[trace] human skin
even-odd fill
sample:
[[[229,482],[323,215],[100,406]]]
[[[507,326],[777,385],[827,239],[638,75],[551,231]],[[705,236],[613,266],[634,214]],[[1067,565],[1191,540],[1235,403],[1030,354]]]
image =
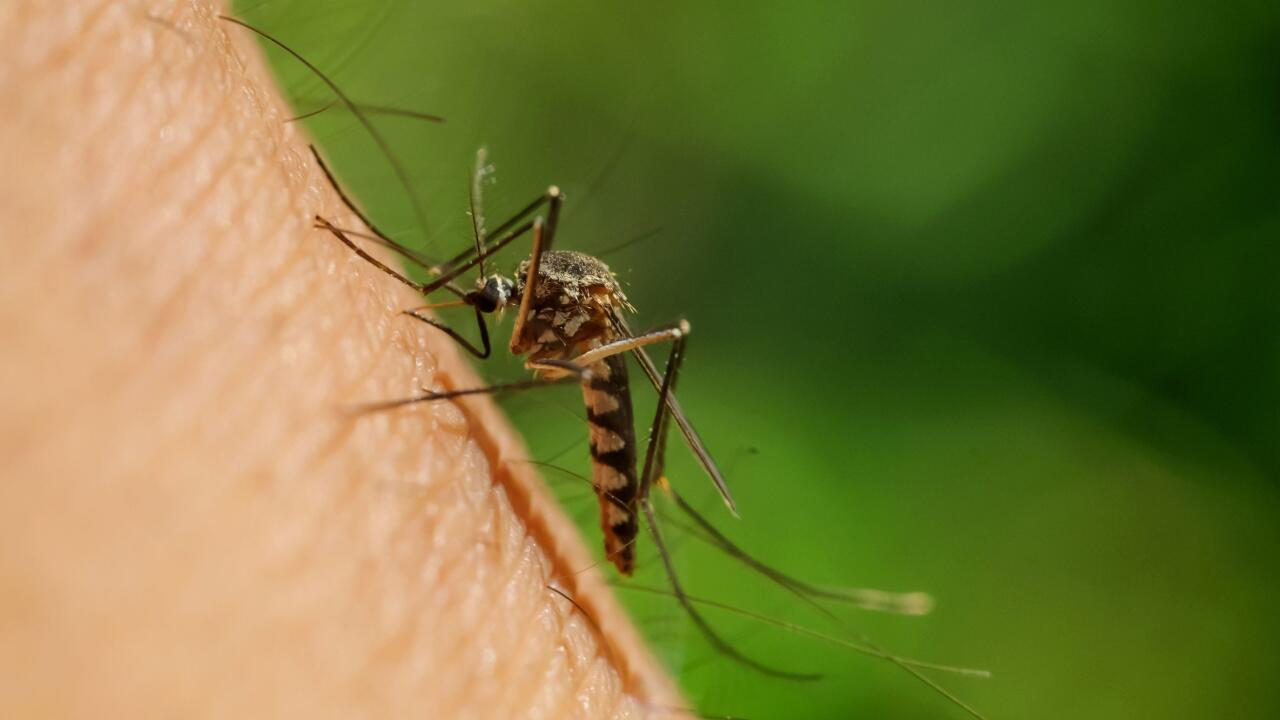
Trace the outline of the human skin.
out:
[[[527,467],[525,450],[487,397],[474,397],[359,417],[343,410],[361,402],[482,384],[444,335],[397,313],[422,301],[311,226],[316,213],[353,226],[307,152],[246,31],[215,19],[222,7],[202,0],[22,2],[0,4],[0,212],[0,404],[0,717],[668,717],[683,703],[611,597],[581,539]]]

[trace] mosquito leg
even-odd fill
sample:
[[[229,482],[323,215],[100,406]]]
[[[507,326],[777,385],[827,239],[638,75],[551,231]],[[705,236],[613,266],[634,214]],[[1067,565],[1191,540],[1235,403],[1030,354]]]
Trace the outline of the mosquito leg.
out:
[[[446,120],[438,115],[396,107],[353,102],[352,106],[367,115],[386,115],[438,123],[442,123]],[[336,99],[326,102],[318,108],[290,118],[287,122],[296,122],[313,117],[339,106],[340,102]],[[299,99],[296,104],[303,105],[315,105],[324,101],[316,99]]]
[[[390,244],[382,237],[372,233],[348,228],[338,228],[349,237],[368,240],[387,248],[403,256],[418,266],[429,272],[438,270],[433,261],[417,251],[405,246],[397,244]]]
[[[670,410],[665,402],[673,393],[682,360],[686,338],[682,335],[674,340],[664,376],[660,385],[658,402],[648,440],[638,499],[646,519],[649,531],[660,557],[674,596],[690,618],[712,646],[731,659],[766,675],[797,680],[817,680],[821,675],[797,673],[773,668],[743,654],[718,634],[695,608],[693,602],[683,589],[674,568],[654,512],[649,492],[652,484],[661,473]]]
[[[467,294],[450,281],[474,265],[481,263],[484,259],[500,250],[536,226],[542,227],[540,222],[527,223],[510,232],[462,265],[455,267],[446,274],[425,285],[413,281],[379,261],[354,243],[344,232],[322,217],[316,216],[317,227],[327,229],[357,255],[385,273],[426,296],[440,289],[446,289],[465,300]],[[458,332],[438,321],[413,311],[406,311],[408,315],[442,330],[472,354],[481,358],[487,358],[491,351],[487,326],[479,309],[475,307],[482,347],[478,348],[461,336]],[[573,365],[572,374],[580,375],[583,370]],[[535,248],[538,244],[539,230],[535,235]],[[558,370],[566,370],[557,366]]]
[[[666,328],[639,334],[639,336],[625,338],[602,345],[573,358],[573,366],[579,370],[587,368],[605,359],[636,348],[660,342],[669,342],[679,340],[689,331],[689,324],[682,320],[681,322]],[[544,370],[545,361],[531,360],[525,363],[525,368],[532,370]],[[558,367],[550,369],[553,374],[558,372]]]
[[[550,380],[537,378],[529,380],[498,384],[481,387],[447,391],[425,391],[419,395],[398,400],[357,405],[351,409],[356,414],[389,410],[424,402],[442,401],[464,396],[486,394],[493,395],[542,387],[566,384],[570,382],[581,382],[574,375]]]
[[[304,66],[318,79],[324,83],[345,108],[349,110],[374,141],[380,152],[388,161],[409,198],[410,203],[420,227],[426,228],[426,217],[407,171],[391,150],[384,137],[355,103],[334,82],[331,78],[303,56],[278,39],[264,31],[236,18],[225,15],[218,15],[219,19],[241,26],[283,50]]]
[[[515,330],[522,331],[532,293],[530,286],[536,286],[537,270],[543,250],[552,243],[555,224],[559,215],[562,196],[558,188],[553,186],[543,195],[483,238],[483,242],[437,267],[427,269],[438,276],[431,283],[421,286],[420,292],[428,294],[443,287],[457,293],[449,283],[470,268],[481,264],[488,258],[538,225],[545,229],[540,230],[541,237],[535,237],[528,276],[533,282],[526,281],[525,295],[521,304],[523,311],[517,319]],[[519,222],[545,204],[550,205],[547,218],[536,217],[533,221]],[[519,335],[513,331],[513,343]]]
[[[698,611],[681,585],[664,542],[653,511],[653,506],[648,497],[640,497],[640,506],[649,525],[649,533],[653,538],[653,544],[662,560],[663,569],[667,571],[667,579],[671,586],[671,591],[682,608],[710,644],[725,656],[765,675],[792,680],[822,680],[822,675],[810,673],[793,673],[789,670],[781,670],[744,655],[718,633]]]
[[[294,123],[317,116],[332,108],[338,101],[332,100],[317,108],[294,116],[287,119],[286,122]]]
[[[409,287],[426,295],[426,286],[410,279],[389,267],[365,251],[357,245],[341,230],[320,215],[315,216],[316,227],[328,230],[356,254],[370,264]]]
[[[440,289],[446,289],[460,297],[465,297],[466,293],[456,286],[452,284],[452,280],[481,260],[494,254],[531,229],[533,223],[527,223],[504,237],[486,249],[484,253],[471,259],[465,264],[454,269],[425,285],[414,281],[397,272],[370,255],[358,246],[340,229],[321,216],[315,216],[316,227],[328,230],[360,257],[392,277],[426,296]]]
[[[509,343],[509,347],[512,353],[518,355],[523,341],[524,329],[526,323],[531,312],[532,304],[538,283],[540,265],[543,252],[544,222],[541,216],[534,219],[532,246],[522,296]]]
[[[560,212],[560,206],[563,201],[563,195],[558,187],[552,186],[544,193],[495,229],[484,236],[485,245],[489,244],[491,238],[499,237],[510,231],[545,205],[549,206],[547,218],[547,225],[553,234]],[[470,249],[461,253],[440,265],[440,272],[445,273],[452,271],[460,264],[466,262],[476,254],[476,249]]]
[[[647,332],[636,336],[623,338],[597,347],[574,358],[575,362],[584,366],[589,366],[606,358],[646,346],[662,342],[673,342],[679,340],[689,333],[691,328],[687,321],[682,320],[671,327]]]
[[[314,145],[308,146],[317,164],[322,171],[329,183],[345,206],[376,236],[378,242],[408,258],[412,259],[434,275],[441,274],[435,263],[426,260],[421,254],[394,240],[374,224],[371,220],[346,193]]]
[[[488,245],[482,253],[476,254],[472,251],[468,251],[469,258],[463,264],[450,267],[441,270],[442,274],[430,283],[424,286],[421,290],[425,295],[443,287],[448,287],[451,282],[467,270],[493,255],[515,240],[534,228],[535,222],[526,222],[513,230],[503,232],[507,233],[498,240]]]
[[[666,404],[688,446],[698,460],[732,514],[738,518],[736,504],[720,470],[699,435],[690,423],[675,394],[668,394]],[[656,391],[661,387],[661,376],[656,366],[642,346],[632,350],[632,354]],[[630,329],[623,318],[616,313],[611,316],[611,322],[618,333],[626,337],[632,336]]]
[[[483,315],[478,308],[473,307],[481,339],[481,347],[477,348],[469,341],[459,333],[438,320],[419,314],[418,310],[407,310],[402,313],[441,330],[470,353],[480,359],[487,359],[491,353],[491,348],[489,332]]]
[[[380,230],[346,193],[343,188],[314,145],[309,145],[312,156],[341,201],[372,233],[385,242],[397,245],[387,234]],[[322,110],[331,106],[331,104],[325,106]]]
[[[309,147],[315,161],[342,202],[371,231],[372,235],[349,231],[343,231],[349,235],[370,239],[399,254],[416,264],[433,276],[438,276],[443,272],[438,264],[419,252],[392,239],[375,225],[371,221],[345,192],[328,166],[323,159],[314,144]],[[463,292],[453,287],[445,286],[455,294],[461,296]]]

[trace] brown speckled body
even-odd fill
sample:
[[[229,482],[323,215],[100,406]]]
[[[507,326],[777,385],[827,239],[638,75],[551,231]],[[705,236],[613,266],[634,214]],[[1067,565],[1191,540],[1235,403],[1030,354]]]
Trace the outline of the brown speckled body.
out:
[[[542,256],[538,272],[538,282],[522,334],[511,349],[518,354],[527,354],[531,360],[572,360],[584,353],[618,338],[612,316],[632,309],[610,269],[595,257],[572,251],[548,251]],[[634,541],[638,530],[636,452],[633,415],[625,357],[615,354],[589,366],[592,378],[582,386],[590,429],[590,446],[593,468],[593,483],[600,504],[606,554],[622,574],[631,575],[634,564]],[[517,274],[520,291],[528,275],[528,262],[522,264]]]

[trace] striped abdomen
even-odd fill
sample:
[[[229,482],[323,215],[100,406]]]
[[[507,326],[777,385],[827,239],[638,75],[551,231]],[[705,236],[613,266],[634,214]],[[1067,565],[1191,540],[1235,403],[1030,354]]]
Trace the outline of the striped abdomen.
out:
[[[633,415],[624,355],[614,355],[589,367],[594,377],[582,387],[590,429],[590,448],[593,464],[593,483],[600,503],[602,528],[607,556],[622,574],[629,576],[633,571],[635,553],[634,544],[638,529],[636,498],[638,489]]]

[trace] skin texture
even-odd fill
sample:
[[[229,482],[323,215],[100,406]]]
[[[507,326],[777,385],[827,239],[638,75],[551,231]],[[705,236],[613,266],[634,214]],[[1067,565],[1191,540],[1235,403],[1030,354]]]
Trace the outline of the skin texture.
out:
[[[614,602],[583,543],[522,460],[529,456],[486,397],[355,418],[342,410],[357,403],[482,384],[443,335],[396,313],[421,301],[310,225],[317,212],[352,227],[306,150],[246,31],[215,20],[222,8],[212,2],[10,2],[0,4],[0,188],[0,339],[0,717],[671,717],[682,702]],[[578,602],[590,617],[545,587],[553,582]]]

